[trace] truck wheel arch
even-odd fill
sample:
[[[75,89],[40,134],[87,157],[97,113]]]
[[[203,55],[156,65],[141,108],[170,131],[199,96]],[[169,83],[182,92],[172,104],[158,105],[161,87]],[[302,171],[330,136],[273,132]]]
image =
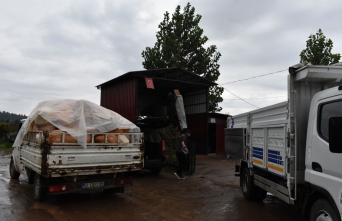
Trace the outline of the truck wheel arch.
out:
[[[333,198],[327,190],[321,187],[314,185],[311,184],[309,188],[310,188],[311,191],[310,192],[306,198],[303,205],[303,214],[302,214],[306,221],[307,220],[308,220],[310,216],[310,212],[312,207],[316,200],[324,198],[328,200],[331,205],[332,205],[334,210],[339,214],[339,211],[337,207],[335,202],[334,202]]]
[[[11,159],[13,162],[14,167],[18,172],[18,168],[16,166],[16,161],[14,156],[12,155],[11,154]]]
[[[28,182],[29,184],[33,184],[34,183],[34,179],[35,173],[34,171],[27,167],[25,167],[26,174],[28,178]]]

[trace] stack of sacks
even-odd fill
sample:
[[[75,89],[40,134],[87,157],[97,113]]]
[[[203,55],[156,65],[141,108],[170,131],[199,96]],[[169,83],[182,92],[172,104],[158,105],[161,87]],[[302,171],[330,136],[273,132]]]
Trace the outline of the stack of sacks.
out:
[[[118,136],[111,133],[128,133],[130,129],[121,129],[117,128],[117,129],[107,132],[107,143],[129,143],[129,140],[126,135],[119,135],[120,139],[118,142]],[[100,135],[95,135],[94,140],[95,143],[105,143],[105,135],[103,134],[98,134]]]
[[[48,141],[50,144],[55,143],[62,143],[62,141],[63,131],[57,128],[39,115],[38,115],[34,121],[32,123],[29,128],[31,130],[40,130],[49,131],[49,136]],[[129,143],[129,140],[126,135],[120,135],[120,140],[118,140],[118,136],[111,133],[128,133],[130,129],[123,129],[117,128],[117,129],[107,132],[107,143]],[[77,140],[68,133],[65,133],[64,142],[65,143],[77,143]],[[104,134],[94,135],[94,143],[105,143],[105,136]],[[76,125],[64,121],[60,121],[59,123],[67,127],[75,127]],[[92,141],[92,135],[87,134],[87,143],[91,143]]]
[[[38,130],[51,131],[57,129],[56,127],[46,120],[40,116],[38,115],[34,121],[33,121],[29,127],[29,130]]]
[[[49,133],[49,137],[48,141],[50,144],[53,143],[62,143],[63,130],[54,130]],[[69,134],[65,132],[64,143],[77,143],[77,140]],[[87,143],[91,143],[92,137],[91,135],[87,135]]]
[[[28,130],[40,131],[39,133],[30,133],[30,136],[36,135],[38,134],[39,139],[43,139],[41,131],[49,131],[50,136],[48,138],[50,143],[56,143],[64,141],[66,143],[76,143],[87,149],[87,143],[97,142],[98,143],[130,143],[131,136],[124,134],[130,131],[135,133],[141,131],[138,127],[120,115],[110,110],[88,101],[80,100],[64,99],[66,100],[50,100],[40,102],[32,111],[18,133],[18,135],[13,145],[19,147],[24,139],[26,134],[28,139],[24,140],[32,142],[36,140],[32,137],[28,137]]]
[[[58,128],[56,128],[56,127],[46,120],[40,116],[38,115],[34,121],[31,124],[28,129],[30,130],[34,130],[34,131],[38,130],[47,131],[52,131]],[[40,134],[36,134],[35,139],[36,139],[35,142],[40,143],[44,140],[43,139]],[[27,132],[25,135],[25,136],[27,140]]]

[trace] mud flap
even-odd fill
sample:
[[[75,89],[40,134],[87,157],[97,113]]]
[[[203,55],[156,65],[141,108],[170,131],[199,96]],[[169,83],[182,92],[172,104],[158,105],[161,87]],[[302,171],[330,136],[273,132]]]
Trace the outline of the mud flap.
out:
[[[240,177],[240,165],[235,165],[235,172],[234,176],[239,177]]]

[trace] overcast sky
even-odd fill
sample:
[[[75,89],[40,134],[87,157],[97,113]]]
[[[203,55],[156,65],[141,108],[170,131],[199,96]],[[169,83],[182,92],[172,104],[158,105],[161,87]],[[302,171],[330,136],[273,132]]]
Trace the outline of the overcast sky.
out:
[[[55,99],[84,99],[100,104],[100,92],[95,86],[130,71],[143,70],[141,53],[147,46],[153,47],[156,41],[156,33],[166,11],[173,13],[177,5],[185,6],[188,1],[127,0],[123,1],[98,0],[94,1],[80,0],[67,1],[19,0],[12,1],[0,0],[0,111],[7,111],[12,113],[28,115],[39,101]],[[227,84],[225,83],[284,70],[299,62],[299,54],[306,46],[306,42],[310,34],[314,34],[321,28],[325,36],[334,42],[333,53],[342,53],[342,30],[341,26],[342,16],[342,0],[330,1],[306,1],[290,0],[284,1],[248,0],[197,0],[189,2],[196,8],[196,14],[202,15],[200,26],[209,40],[206,46],[215,44],[222,56],[219,62],[221,75],[217,83],[223,85],[226,89],[255,106],[247,104],[226,91],[223,95],[224,101],[220,105],[223,109],[221,113],[237,114],[274,104],[286,100],[287,71],[245,81]]]

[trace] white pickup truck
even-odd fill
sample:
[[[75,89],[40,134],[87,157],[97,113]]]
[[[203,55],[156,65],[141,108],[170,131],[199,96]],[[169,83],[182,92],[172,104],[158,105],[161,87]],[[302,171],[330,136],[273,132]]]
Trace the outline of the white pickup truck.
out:
[[[240,183],[244,197],[249,200],[263,200],[268,192],[290,204],[299,205],[302,209],[304,218],[311,220],[341,220],[342,210],[342,88],[342,66],[319,66],[309,65],[303,66],[297,65],[289,68],[288,85],[288,101],[259,109],[254,111],[229,117],[225,131],[225,148],[228,155],[233,156],[240,160],[235,170],[240,177]]]
[[[34,184],[34,199],[43,200],[48,195],[70,193],[82,193],[98,191],[105,191],[124,192],[124,186],[132,184],[132,177],[125,177],[125,172],[143,169],[143,151],[142,147],[143,133],[137,132],[139,128],[118,114],[88,101],[79,100],[42,101],[32,112],[23,124],[13,145],[13,151],[10,164],[10,175],[12,179],[17,179],[20,174],[27,176],[30,184]],[[124,130],[117,128],[125,128]]]

